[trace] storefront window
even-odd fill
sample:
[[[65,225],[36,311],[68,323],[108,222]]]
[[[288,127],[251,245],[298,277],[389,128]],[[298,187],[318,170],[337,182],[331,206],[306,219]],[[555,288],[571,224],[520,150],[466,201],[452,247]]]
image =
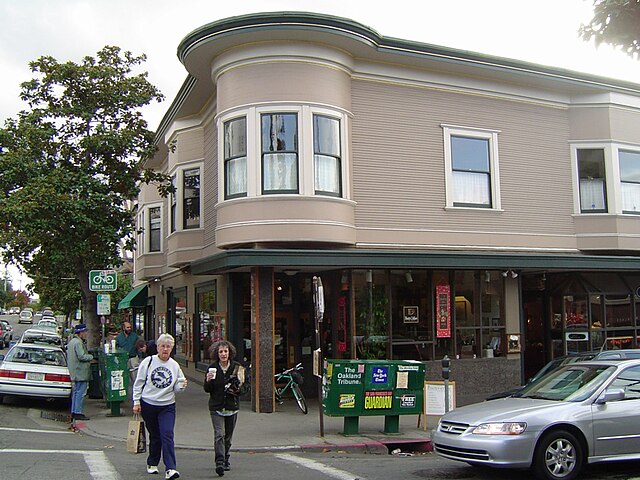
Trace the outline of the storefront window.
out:
[[[356,336],[354,340],[357,358],[368,359],[381,359],[388,358],[387,351],[389,336],[389,297],[387,291],[387,272],[382,270],[360,270],[353,273],[353,284],[355,293],[356,309]]]
[[[605,310],[606,326],[611,328],[622,327],[628,327],[633,325],[631,314],[631,295],[606,295],[605,300]]]
[[[181,289],[174,291],[172,308],[175,316],[175,351],[177,355],[186,357],[188,353],[188,348],[186,348],[185,341],[189,338],[186,334],[190,328],[187,324],[187,306],[186,289],[182,288]]]
[[[564,297],[566,329],[570,330],[574,330],[578,329],[582,330],[590,328],[589,327],[587,305],[587,299],[585,295],[568,295]]]
[[[392,299],[392,358],[405,360],[409,359],[422,360],[433,360],[433,326],[431,300],[429,293],[429,279],[426,271],[406,271],[391,271]]]
[[[455,319],[457,343],[457,355],[461,358],[475,358],[479,355],[478,320],[474,313],[474,273],[469,271],[465,272],[455,272]]]
[[[210,363],[211,359],[209,350],[212,344],[222,339],[226,333],[223,329],[225,325],[223,319],[217,312],[215,284],[214,284],[197,290],[196,299],[198,311],[199,325],[199,344],[198,361],[206,363]]]

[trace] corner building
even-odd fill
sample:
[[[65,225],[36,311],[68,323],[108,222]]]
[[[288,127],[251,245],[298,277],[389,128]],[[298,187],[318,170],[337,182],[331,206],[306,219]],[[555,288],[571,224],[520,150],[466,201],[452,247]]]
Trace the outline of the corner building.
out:
[[[165,331],[176,336],[176,357],[189,377],[202,378],[209,360],[208,346],[223,337],[237,345],[239,358],[253,365],[252,407],[261,413],[274,411],[273,373],[302,362],[306,371],[305,393],[318,395],[312,376],[313,351],[320,347],[325,358],[417,359],[426,362],[428,379],[440,379],[440,359],[448,354],[459,405],[483,399],[486,395],[521,383],[549,360],[570,351],[638,346],[640,299],[640,85],[517,61],[381,36],[373,30],[352,20],[311,13],[280,12],[249,15],[209,23],[187,35],[177,49],[188,76],[157,130],[158,153],[146,165],[171,176],[176,192],[163,199],[152,186],[143,186],[138,201],[139,238],[135,258],[136,289],[125,305],[134,309],[136,326],[150,339]],[[322,278],[326,314],[316,335],[312,277]]]

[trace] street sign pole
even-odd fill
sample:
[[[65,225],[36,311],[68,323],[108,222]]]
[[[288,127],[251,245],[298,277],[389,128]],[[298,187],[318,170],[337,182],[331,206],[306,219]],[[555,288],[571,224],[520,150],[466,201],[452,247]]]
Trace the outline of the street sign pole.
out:
[[[321,335],[320,331],[324,313],[324,293],[321,278],[314,276],[313,279],[313,290],[315,321],[315,329],[317,350],[319,351],[319,362],[323,362]],[[324,438],[324,424],[322,398],[323,394],[322,390],[323,372],[322,363],[319,367],[319,375],[317,376],[318,386],[319,422],[320,432],[320,436]]]

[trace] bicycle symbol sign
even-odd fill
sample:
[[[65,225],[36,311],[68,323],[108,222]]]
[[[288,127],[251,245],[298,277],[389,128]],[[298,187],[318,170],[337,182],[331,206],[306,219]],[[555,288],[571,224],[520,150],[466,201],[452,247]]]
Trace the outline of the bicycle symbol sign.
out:
[[[117,287],[117,278],[115,270],[91,270],[89,273],[89,287],[91,291],[116,291]]]

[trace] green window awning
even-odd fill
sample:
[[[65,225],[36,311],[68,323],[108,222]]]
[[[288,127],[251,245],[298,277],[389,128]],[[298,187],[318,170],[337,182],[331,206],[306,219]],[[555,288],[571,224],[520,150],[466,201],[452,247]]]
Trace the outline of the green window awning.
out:
[[[147,284],[136,287],[132,290],[120,301],[118,305],[118,309],[123,309],[135,307],[142,307],[146,306],[148,289]]]

